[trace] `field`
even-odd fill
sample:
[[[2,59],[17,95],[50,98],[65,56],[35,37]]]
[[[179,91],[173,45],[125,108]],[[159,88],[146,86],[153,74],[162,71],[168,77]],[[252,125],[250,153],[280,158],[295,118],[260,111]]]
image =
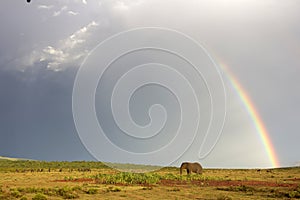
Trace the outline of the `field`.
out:
[[[221,200],[238,199],[300,199],[300,167],[289,168],[269,169],[204,169],[203,175],[179,175],[179,169],[174,167],[164,168],[154,172],[140,173],[120,172],[110,168],[100,162],[50,162],[0,159],[0,199],[20,199],[24,200],[29,199],[37,200],[50,199],[217,199]],[[144,170],[142,166],[136,166],[132,165],[132,169],[140,167],[140,171]]]

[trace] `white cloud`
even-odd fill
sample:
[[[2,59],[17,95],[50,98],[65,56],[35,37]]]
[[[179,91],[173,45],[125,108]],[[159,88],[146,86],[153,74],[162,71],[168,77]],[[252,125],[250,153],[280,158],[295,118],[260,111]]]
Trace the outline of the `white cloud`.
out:
[[[70,11],[68,11],[69,16],[70,15],[75,15],[73,16],[80,14],[78,12]]]
[[[144,2],[141,0],[134,0],[136,1],[130,0],[132,1],[124,0],[117,0],[119,1],[115,1],[112,5],[113,9],[117,11],[127,11],[134,7],[141,5]]]
[[[53,12],[52,16],[56,17],[62,15],[60,14],[67,13],[69,15],[75,16],[79,14],[80,13],[72,10],[68,10],[68,7],[65,5],[59,9]],[[37,8],[41,10],[50,10],[54,9],[54,5],[38,5]],[[57,9],[57,7],[55,8]]]
[[[60,71],[71,64],[75,64],[87,54],[89,49],[85,44],[91,34],[94,30],[99,24],[93,21],[88,24],[75,32],[68,37],[58,42],[56,46],[52,45],[47,46],[40,51],[35,50],[30,53],[30,55],[26,56],[18,61],[24,66],[32,66],[38,62],[47,62],[47,69],[55,71]]]
[[[87,1],[86,0],[82,0],[83,5],[84,4],[87,4]]]
[[[54,48],[50,46],[49,46],[47,47],[43,50],[43,51],[48,54],[53,55],[59,56],[64,54],[63,53],[61,50],[57,50]]]
[[[38,7],[36,8],[41,9],[45,9],[49,10],[53,8],[55,6],[51,5],[38,5]]]
[[[60,15],[66,10],[67,10],[67,6],[63,6],[59,11],[55,11],[53,14],[54,17],[56,17]]]

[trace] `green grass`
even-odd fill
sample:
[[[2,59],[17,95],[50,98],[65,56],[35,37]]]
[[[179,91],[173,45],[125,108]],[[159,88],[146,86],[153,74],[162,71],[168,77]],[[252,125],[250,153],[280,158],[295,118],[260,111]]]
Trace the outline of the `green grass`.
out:
[[[124,172],[120,172],[122,173],[110,174],[98,174],[95,176],[92,177],[95,178],[97,183],[112,184],[154,184],[161,180],[162,176],[158,174],[154,173],[148,173],[150,174],[142,173],[136,173]]]
[[[53,170],[64,169],[71,169],[75,170],[84,171],[84,169],[92,169],[90,168],[97,169],[105,169],[109,168],[109,167],[101,162],[97,162],[89,161],[90,162],[84,161],[75,161],[71,162],[65,161],[60,161],[62,162],[56,161],[49,162],[43,161],[23,160],[0,160],[0,170],[3,171],[19,171],[19,172],[32,170],[37,171],[37,169],[43,169],[43,171],[47,171],[49,168]]]

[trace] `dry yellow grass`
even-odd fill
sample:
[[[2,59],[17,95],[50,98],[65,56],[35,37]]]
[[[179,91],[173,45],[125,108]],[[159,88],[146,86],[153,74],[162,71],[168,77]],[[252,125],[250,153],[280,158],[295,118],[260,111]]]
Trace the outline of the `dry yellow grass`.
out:
[[[108,168],[91,168],[91,172],[87,171],[70,170],[69,168],[53,169],[49,172],[46,168],[41,172],[27,170],[23,172],[19,169],[5,169],[0,165],[0,199],[34,199],[38,193],[47,199],[64,199],[68,198],[83,199],[184,199],[269,199],[294,198],[300,198],[300,168],[295,168],[263,170],[249,169],[250,170],[226,169],[205,169],[203,175],[194,175],[190,177],[184,175],[181,179],[177,168],[167,168],[155,172],[158,176],[167,177],[172,175],[173,179],[164,178],[164,180],[151,184],[104,184],[99,182],[94,178],[99,174],[117,174],[118,172]]]

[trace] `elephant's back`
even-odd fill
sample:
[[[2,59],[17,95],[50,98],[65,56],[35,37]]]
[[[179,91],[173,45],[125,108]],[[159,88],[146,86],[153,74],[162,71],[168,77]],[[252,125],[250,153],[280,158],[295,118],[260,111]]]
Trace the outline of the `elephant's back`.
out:
[[[196,165],[202,168],[201,164],[197,162],[194,162],[193,165]]]

